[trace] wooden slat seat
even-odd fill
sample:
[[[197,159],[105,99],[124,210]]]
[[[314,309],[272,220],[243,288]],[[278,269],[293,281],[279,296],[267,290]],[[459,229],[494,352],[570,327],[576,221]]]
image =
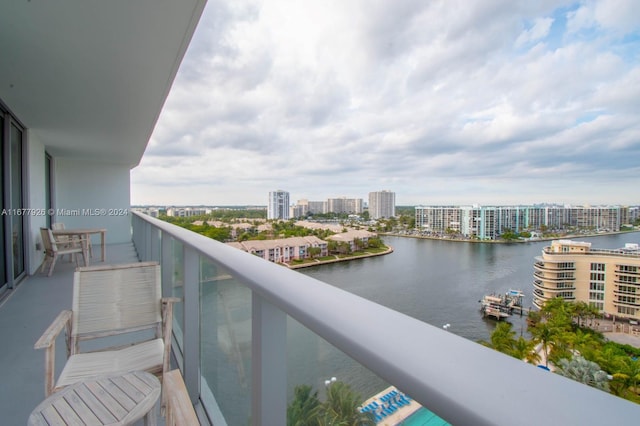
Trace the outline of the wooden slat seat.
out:
[[[121,371],[134,371],[138,370],[156,373],[160,373],[164,351],[164,343],[161,338],[149,341],[120,349],[86,353],[80,353],[69,357],[57,381],[56,386],[61,388],[77,382],[89,376],[103,375]]]

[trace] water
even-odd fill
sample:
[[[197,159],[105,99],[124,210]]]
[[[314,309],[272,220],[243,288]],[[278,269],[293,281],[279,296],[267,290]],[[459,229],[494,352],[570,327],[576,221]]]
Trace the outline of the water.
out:
[[[391,308],[438,327],[450,323],[449,331],[472,341],[488,340],[496,323],[494,319],[482,318],[479,301],[484,294],[505,292],[511,288],[525,291],[524,307],[530,307],[532,303],[534,257],[540,255],[542,248],[549,245],[549,241],[507,244],[484,244],[395,237],[384,237],[385,243],[394,247],[394,254],[304,269],[300,272]],[[365,398],[389,385],[325,342],[312,335],[300,325],[291,320],[289,324],[289,387],[303,383],[312,385],[321,392],[325,378],[335,376],[353,386]],[[594,248],[618,248],[629,242],[640,242],[640,233],[577,238],[576,240],[592,242]],[[509,320],[518,334],[526,335],[525,318],[514,315]]]
[[[376,302],[438,327],[449,324],[448,331],[473,341],[488,340],[496,322],[481,317],[479,300],[487,293],[503,293],[512,288],[524,290],[526,296],[524,301],[526,308],[531,306],[534,259],[549,242],[537,242],[521,244],[484,244],[392,237],[384,237],[385,242],[395,248],[393,254],[303,269],[299,272]],[[251,332],[251,291],[235,279],[206,282],[202,290],[202,323],[206,325],[201,332],[203,360],[201,371],[206,384],[211,388],[229,425],[250,424]],[[289,317],[287,327],[287,378],[290,400],[296,385],[311,385],[323,399],[325,380],[334,377],[349,384],[364,400],[390,385]],[[640,242],[640,233],[579,238],[591,242],[595,248],[618,248],[629,242]],[[526,334],[525,317],[513,316],[508,319],[514,324],[514,332]],[[225,275],[226,271],[216,271],[214,266],[205,276]]]

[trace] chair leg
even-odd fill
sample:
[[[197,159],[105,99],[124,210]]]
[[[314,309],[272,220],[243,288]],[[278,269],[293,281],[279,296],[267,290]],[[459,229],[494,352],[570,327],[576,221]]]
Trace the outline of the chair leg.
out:
[[[51,276],[57,259],[57,255],[54,255],[51,260],[51,262],[50,267],[48,272],[48,276]]]
[[[46,253],[42,263],[40,267],[40,273],[44,273],[47,265],[48,264],[49,256],[47,256]]]

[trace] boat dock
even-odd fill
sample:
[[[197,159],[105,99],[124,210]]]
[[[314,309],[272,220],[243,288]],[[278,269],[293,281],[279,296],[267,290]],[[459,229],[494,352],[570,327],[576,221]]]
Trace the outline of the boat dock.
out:
[[[523,303],[524,293],[520,290],[515,290],[511,289],[503,295],[492,294],[490,295],[485,295],[482,300],[480,300],[483,317],[488,316],[496,318],[498,320],[509,317],[515,312],[517,312],[521,315],[528,312],[529,310],[523,307]]]

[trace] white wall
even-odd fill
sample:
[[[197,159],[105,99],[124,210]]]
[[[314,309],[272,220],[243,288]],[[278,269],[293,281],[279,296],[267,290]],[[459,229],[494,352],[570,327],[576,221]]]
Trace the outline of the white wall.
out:
[[[54,158],[55,181],[54,186],[54,207],[57,211],[54,222],[63,222],[67,228],[107,228],[106,239],[107,243],[122,243],[131,241],[131,217],[129,212],[130,206],[130,170],[128,166],[76,159],[60,158]],[[94,244],[99,243],[99,236],[94,235]],[[66,211],[61,214],[61,210]]]

